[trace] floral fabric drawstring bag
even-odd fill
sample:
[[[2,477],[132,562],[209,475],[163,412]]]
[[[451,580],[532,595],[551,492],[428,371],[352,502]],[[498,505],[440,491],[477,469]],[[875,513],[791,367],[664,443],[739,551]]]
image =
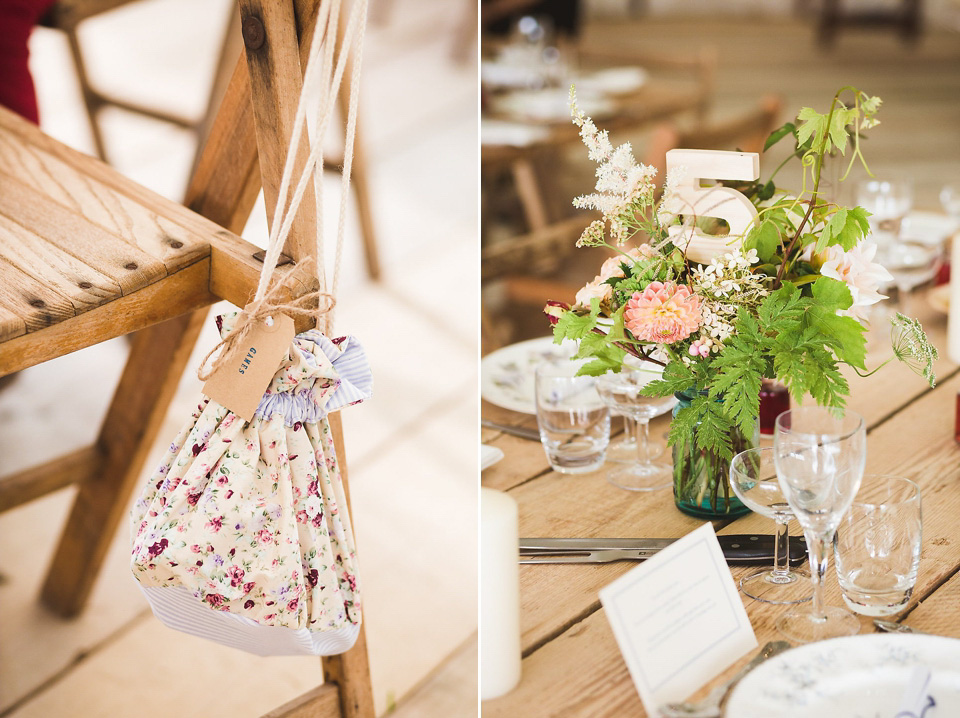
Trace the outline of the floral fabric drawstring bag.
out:
[[[352,336],[331,340],[315,329],[297,335],[249,423],[206,396],[170,446],[159,468],[151,476],[134,507],[132,517],[132,570],[156,617],[172,628],[261,655],[333,655],[350,649],[359,634],[361,616],[355,549],[343,486],[327,414],[370,397],[373,379],[363,349]],[[224,338],[235,327],[236,312],[217,319]]]

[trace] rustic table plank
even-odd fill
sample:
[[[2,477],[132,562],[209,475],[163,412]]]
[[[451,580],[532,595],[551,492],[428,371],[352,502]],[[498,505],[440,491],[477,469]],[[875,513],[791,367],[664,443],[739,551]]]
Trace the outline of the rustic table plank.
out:
[[[48,327],[17,336],[0,343],[0,377],[72,352],[178,316],[184,313],[207,306],[220,299],[209,291],[210,260],[205,258],[160,282],[80,314],[68,322],[60,322]],[[0,323],[4,317],[0,309]],[[4,304],[0,296],[0,308]]]
[[[631,568],[628,563],[621,568],[602,567],[602,574],[592,566],[579,566],[580,571],[563,576],[546,574],[543,569],[578,567],[521,566],[522,594],[536,593],[535,598],[523,594],[526,657],[524,661],[524,677],[518,689],[504,697],[484,703],[484,716],[604,716],[645,715],[596,596],[597,589]],[[955,520],[953,507],[960,503],[960,451],[953,437],[953,417],[960,376],[955,375],[936,389],[925,393],[872,431],[869,438],[868,472],[900,473],[916,479],[924,491],[924,551],[914,601],[924,601],[907,622],[930,627],[936,616],[954,614],[927,613],[940,604],[939,591],[960,591],[960,581],[953,579],[940,586],[960,569],[960,529]],[[581,526],[599,526],[595,512],[570,490],[559,495],[549,504],[551,515],[565,517]],[[761,604],[741,595],[761,644],[778,637],[774,622],[788,607]],[[592,592],[573,605],[555,605],[553,611],[564,616],[550,619],[551,625],[562,632],[553,638],[541,627],[548,612],[540,608],[558,600],[551,588],[563,583],[568,594],[590,585]],[[537,516],[527,497],[546,477],[511,491],[521,503],[521,529],[552,520],[546,516]],[[771,520],[755,515],[749,515],[721,529],[720,534],[771,530]],[[662,519],[648,513],[681,516],[668,506],[658,506],[654,500],[644,518],[644,528],[662,526]],[[833,571],[827,576],[826,602],[840,604],[841,598]],[[942,628],[937,632],[948,635],[960,632],[956,621],[949,630]],[[882,408],[883,397],[861,397],[864,403],[869,399]],[[752,568],[738,568],[732,572],[737,579]],[[869,619],[863,618],[861,631],[871,631]],[[639,509],[634,508],[625,510],[633,521]],[[715,680],[719,681],[737,669],[736,665]],[[541,571],[533,581],[529,569]],[[956,599],[952,593],[944,593],[945,600]],[[530,615],[541,616],[537,625]]]

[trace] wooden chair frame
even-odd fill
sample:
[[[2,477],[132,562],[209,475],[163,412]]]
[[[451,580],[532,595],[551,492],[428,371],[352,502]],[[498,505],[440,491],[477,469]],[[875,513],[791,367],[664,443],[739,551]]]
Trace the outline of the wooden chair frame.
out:
[[[42,603],[63,617],[76,616],[84,607],[157,435],[211,304],[222,299],[243,307],[254,292],[260,271],[259,250],[239,237],[262,186],[271,219],[301,86],[304,62],[313,33],[320,0],[239,0],[246,55],[237,63],[186,194],[185,207],[159,197],[106,167],[42,135],[27,122],[4,117],[9,128],[97,182],[138,201],[161,215],[210,238],[209,254],[166,278],[58,323],[17,336],[0,344],[0,377],[96,343],[137,330],[129,357],[95,445],[0,480],[0,512],[75,483],[79,488],[41,592]],[[363,629],[355,646],[346,654],[322,658],[324,684],[300,698],[268,714],[274,718],[373,718],[374,708]],[[313,253],[317,216],[312,192],[307,191],[285,248],[285,262],[303,261]],[[346,459],[339,416],[333,414],[330,421],[346,489],[347,485]],[[301,163],[308,150],[303,142]]]
[[[173,124],[193,132],[198,139],[198,147],[191,170],[196,171],[204,144],[210,131],[212,119],[224,94],[233,59],[241,48],[239,13],[232,13],[225,29],[204,116],[197,120],[190,119],[108,95],[97,90],[90,81],[78,33],[78,26],[85,20],[130,3],[134,0],[59,0],[41,22],[46,26],[61,30],[66,34],[70,52],[76,71],[96,153],[101,160],[107,161],[106,147],[99,121],[100,109],[111,106]],[[381,277],[381,271],[372,211],[372,200],[369,188],[368,167],[364,150],[362,123],[358,122],[355,145],[352,175],[352,187],[356,201],[368,276],[375,281]],[[338,98],[341,114],[345,119],[349,95],[349,78],[346,78]],[[328,158],[324,170],[335,171],[342,169],[342,159]]]

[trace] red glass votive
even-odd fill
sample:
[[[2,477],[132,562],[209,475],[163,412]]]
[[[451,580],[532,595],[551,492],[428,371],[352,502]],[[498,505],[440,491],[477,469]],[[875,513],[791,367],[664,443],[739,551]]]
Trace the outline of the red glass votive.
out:
[[[774,435],[777,416],[790,409],[790,400],[789,393],[786,387],[778,382],[770,380],[764,380],[760,392],[759,421],[761,435]]]

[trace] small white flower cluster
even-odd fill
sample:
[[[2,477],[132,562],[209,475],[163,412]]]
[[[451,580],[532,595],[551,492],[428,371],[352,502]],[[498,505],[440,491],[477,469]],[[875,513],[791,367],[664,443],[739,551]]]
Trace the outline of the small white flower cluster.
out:
[[[693,282],[698,294],[708,298],[720,299],[747,293],[759,293],[758,297],[766,296],[766,289],[763,282],[763,278],[753,274],[750,270],[751,266],[759,261],[756,250],[752,249],[746,252],[740,251],[726,253],[705,267],[697,267],[692,272]]]
[[[698,337],[689,348],[691,356],[705,357],[712,353],[720,353],[725,341],[734,334],[739,306],[756,306],[769,292],[766,285],[767,277],[751,273],[751,266],[759,261],[756,250],[745,251],[737,250],[724,254],[705,267],[697,267],[690,273],[695,292],[703,298],[702,307],[703,322]]]

